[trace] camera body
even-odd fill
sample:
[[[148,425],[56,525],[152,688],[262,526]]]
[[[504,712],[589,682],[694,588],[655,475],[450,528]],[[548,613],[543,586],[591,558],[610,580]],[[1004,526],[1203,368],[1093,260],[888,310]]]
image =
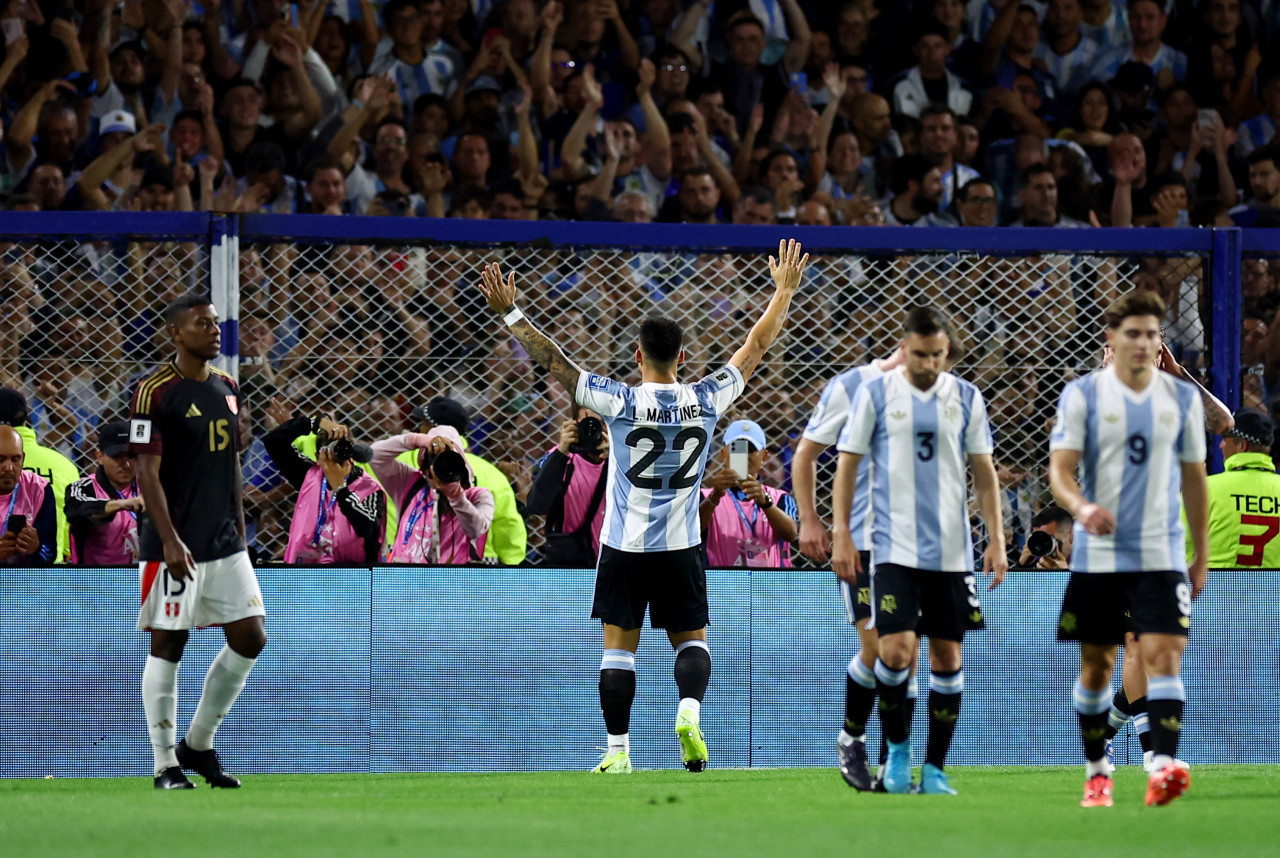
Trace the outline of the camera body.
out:
[[[603,439],[603,423],[596,417],[586,417],[576,422],[578,441],[569,446],[570,452],[583,456],[591,456],[598,455],[600,443]]]
[[[1028,550],[1033,556],[1040,558],[1052,555],[1061,548],[1061,543],[1053,536],[1045,531],[1034,531],[1028,536],[1026,544]]]
[[[442,483],[461,483],[465,489],[471,487],[466,462],[462,455],[453,450],[445,450],[437,454],[425,452],[421,460],[421,469],[424,473],[430,472]]]
[[[328,433],[322,430],[316,434],[317,450],[328,450],[337,464],[342,464],[353,460],[360,463],[369,463],[372,458],[372,449],[367,445],[354,442],[347,438],[342,438],[330,441]]]

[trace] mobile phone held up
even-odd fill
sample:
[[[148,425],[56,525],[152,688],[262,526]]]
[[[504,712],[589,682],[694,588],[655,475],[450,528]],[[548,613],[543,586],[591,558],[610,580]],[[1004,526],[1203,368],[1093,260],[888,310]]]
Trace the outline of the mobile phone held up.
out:
[[[749,459],[750,443],[746,438],[734,440],[730,443],[729,462],[729,467],[737,476],[741,480],[749,477]]]
[[[22,514],[11,514],[8,520],[7,527],[7,532],[12,533],[16,535],[22,531],[27,525],[27,517]]]

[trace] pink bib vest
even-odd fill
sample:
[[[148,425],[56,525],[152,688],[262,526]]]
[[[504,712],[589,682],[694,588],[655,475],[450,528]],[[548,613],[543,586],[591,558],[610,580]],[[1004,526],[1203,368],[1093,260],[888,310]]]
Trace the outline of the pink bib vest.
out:
[[[285,563],[346,564],[362,564],[366,563],[365,540],[357,534],[345,515],[337,508],[336,493],[330,489],[319,465],[314,465],[307,473],[299,492],[290,528],[285,557]],[[365,473],[347,485],[353,494],[362,500],[380,489],[379,485],[369,474]]]
[[[138,554],[137,518],[135,513],[121,509],[109,520],[86,531],[82,539],[71,538],[71,562],[92,565],[130,565],[137,562]],[[112,494],[95,475],[86,481],[97,499],[107,501],[121,498],[126,499],[136,497],[132,486]]]
[[[791,567],[791,545],[778,540],[764,512],[750,499],[739,499],[736,504],[732,494],[727,491],[716,506],[705,540],[709,566],[719,568],[745,566],[752,567]],[[776,503],[785,492],[769,486],[763,486],[764,492]],[[703,490],[703,497],[711,495],[711,490]]]
[[[468,538],[456,516],[451,513],[440,515],[439,495],[423,481],[415,485],[412,495],[402,503],[395,542],[387,552],[387,562],[396,563],[463,565],[473,561],[472,548],[477,559],[482,556],[488,535],[487,531],[473,542]],[[475,499],[490,492],[485,487],[464,488],[465,496],[474,503]]]
[[[0,514],[5,514],[9,509],[9,503],[13,502],[12,515],[25,515],[28,526],[34,526],[36,517],[42,506],[49,481],[33,472],[23,470],[13,493],[0,496]],[[30,562],[28,556],[16,553],[14,556],[1,562],[8,564],[26,564]],[[8,528],[8,514],[4,521],[0,522],[0,528]],[[16,493],[16,499],[12,496]]]

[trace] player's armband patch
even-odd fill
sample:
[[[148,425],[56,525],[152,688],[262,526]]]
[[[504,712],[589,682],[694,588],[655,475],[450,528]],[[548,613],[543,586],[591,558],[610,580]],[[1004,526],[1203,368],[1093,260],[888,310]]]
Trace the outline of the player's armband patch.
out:
[[[152,424],[150,420],[144,419],[133,419],[130,423],[130,442],[136,444],[147,444],[151,442],[152,428]]]
[[[724,368],[711,375],[711,379],[715,384],[718,389],[723,389],[730,386],[734,383],[734,376],[731,370]]]
[[[588,376],[588,389],[595,390],[606,391],[610,383],[610,378],[592,374]]]

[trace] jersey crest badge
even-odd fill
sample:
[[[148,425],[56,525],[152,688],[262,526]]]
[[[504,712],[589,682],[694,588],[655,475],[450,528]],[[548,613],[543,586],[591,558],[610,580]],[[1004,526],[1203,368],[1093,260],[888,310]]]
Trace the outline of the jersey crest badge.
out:
[[[237,397],[234,395],[226,395],[225,399],[230,409],[233,414],[238,414],[238,406]]]
[[[894,419],[901,419],[905,417],[906,413],[902,411],[897,411],[893,412],[890,412],[889,416]]]

